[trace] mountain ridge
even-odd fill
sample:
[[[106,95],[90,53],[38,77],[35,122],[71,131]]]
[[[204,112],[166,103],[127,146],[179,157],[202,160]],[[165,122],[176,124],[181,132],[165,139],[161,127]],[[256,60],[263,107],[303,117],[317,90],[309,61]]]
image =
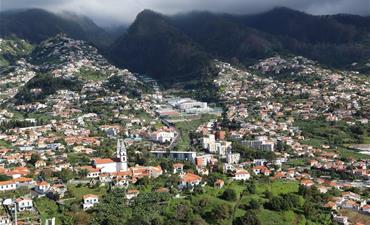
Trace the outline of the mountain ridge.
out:
[[[22,10],[6,11],[0,13],[0,21],[1,27],[0,32],[0,36],[4,37],[8,36],[15,35],[19,38],[25,39],[33,43],[39,43],[42,41],[61,33],[64,33],[74,38],[88,41],[99,47],[107,47],[112,41],[106,31],[95,24],[92,20],[85,16],[81,16],[71,13],[56,14],[42,9],[26,9]]]
[[[276,54],[289,55],[300,55],[315,60],[330,67],[344,69],[356,69],[363,73],[370,73],[370,67],[366,66],[370,58],[370,17],[343,14],[335,15],[316,16],[287,8],[276,8],[267,12],[250,15],[234,15],[222,13],[200,12],[184,13],[170,16],[146,9],[139,13],[134,22],[126,29],[114,30],[110,33],[103,30],[87,17],[71,13],[54,14],[44,10],[34,9],[0,13],[0,21],[2,25],[2,36],[15,34],[19,37],[35,43],[60,33],[65,33],[72,38],[79,39],[92,43],[101,50],[108,59],[116,65],[126,67],[135,72],[147,74],[167,84],[197,80],[210,77],[209,71],[213,71],[210,61],[215,58],[243,66],[248,66],[263,58],[270,57]],[[354,63],[360,66],[353,67]]]

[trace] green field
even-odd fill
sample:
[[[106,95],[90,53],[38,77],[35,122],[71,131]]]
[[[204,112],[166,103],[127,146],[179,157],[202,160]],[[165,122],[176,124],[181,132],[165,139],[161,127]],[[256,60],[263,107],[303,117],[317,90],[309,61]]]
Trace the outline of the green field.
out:
[[[45,223],[45,220],[50,218],[55,217],[56,219],[56,224],[60,224],[62,223],[61,219],[61,215],[59,211],[59,208],[56,202],[45,197],[41,197],[43,198],[36,198],[34,202],[36,207],[37,208],[39,212],[41,217],[42,223]]]
[[[179,150],[189,150],[190,144],[190,142],[189,133],[196,130],[196,128],[212,119],[216,118],[215,117],[214,115],[202,115],[200,119],[193,120],[191,121],[187,121],[175,123],[175,127],[181,132],[181,134],[177,143],[176,148]]]
[[[89,194],[93,194],[97,195],[101,197],[102,196],[106,193],[106,187],[104,186],[93,188],[91,188],[85,185],[78,186],[74,185],[69,185],[68,188],[68,190],[71,194],[74,197],[78,200],[81,200],[83,195]]]

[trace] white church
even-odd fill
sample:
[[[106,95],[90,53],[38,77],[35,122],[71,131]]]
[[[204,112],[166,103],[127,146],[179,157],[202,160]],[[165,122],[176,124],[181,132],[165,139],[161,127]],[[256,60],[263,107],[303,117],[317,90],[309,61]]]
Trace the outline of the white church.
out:
[[[102,173],[113,173],[117,172],[128,171],[128,162],[127,151],[123,139],[118,139],[117,142],[116,157],[114,158],[94,158],[93,161],[93,167],[100,169],[101,174]]]

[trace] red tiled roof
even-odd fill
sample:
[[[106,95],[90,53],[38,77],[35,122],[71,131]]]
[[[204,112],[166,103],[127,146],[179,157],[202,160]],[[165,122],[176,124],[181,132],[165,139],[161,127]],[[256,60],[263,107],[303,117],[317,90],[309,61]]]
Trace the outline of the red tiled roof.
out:
[[[191,173],[189,173],[185,174],[185,175],[181,177],[181,181],[189,183],[189,182],[200,181],[201,181],[202,178],[199,176],[195,174]]]
[[[97,158],[93,159],[96,164],[104,164],[113,163],[114,161],[112,159],[108,158]]]

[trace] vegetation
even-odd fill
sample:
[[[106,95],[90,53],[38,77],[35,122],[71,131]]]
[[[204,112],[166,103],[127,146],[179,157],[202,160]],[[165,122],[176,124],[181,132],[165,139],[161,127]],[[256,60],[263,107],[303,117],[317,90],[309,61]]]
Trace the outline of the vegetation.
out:
[[[329,145],[333,147],[340,153],[341,157],[346,158],[350,157],[359,159],[360,158],[368,158],[369,156],[362,154],[356,152],[356,151],[347,149],[350,144],[358,144],[367,143],[369,135],[370,129],[369,124],[366,125],[362,124],[349,125],[343,121],[335,122],[329,122],[322,120],[317,120],[313,123],[309,121],[304,121],[300,120],[295,122],[295,125],[299,127],[302,131],[302,133],[306,138],[303,143],[309,144],[316,147],[322,147],[322,145]]]
[[[218,189],[210,187],[201,188],[197,188],[192,192],[183,192],[184,198],[173,198],[170,193],[157,193],[153,191],[142,191],[137,198],[127,203],[122,199],[125,199],[125,192],[119,189],[108,191],[97,206],[88,212],[90,218],[94,218],[90,224],[171,224],[234,224],[250,224],[254,225],[281,224],[288,225],[303,221],[305,222],[300,224],[330,224],[330,214],[317,206],[329,196],[322,195],[315,189],[300,188],[296,182],[286,181],[275,181],[267,183],[261,180],[256,182],[257,190],[250,192],[245,187],[253,183],[232,183],[228,184],[222,189]]]
[[[2,25],[1,36],[8,36],[13,34],[20,38],[25,39],[33,43],[37,43],[61,33],[64,33],[76,39],[89,41],[101,47],[106,46],[111,42],[111,38],[103,29],[99,27],[88,18],[66,13],[63,15],[58,15],[39,9],[27,9],[29,10],[9,11],[5,11],[0,14],[0,24]]]
[[[78,91],[82,88],[82,84],[79,80],[63,78],[59,77],[54,77],[48,73],[42,73],[44,74],[39,74],[33,78],[19,91],[15,97],[15,98],[19,104],[27,103],[44,100],[48,96],[54,94],[59,90],[65,89],[74,91]],[[40,92],[33,90],[35,89],[41,89]]]
[[[78,75],[81,79],[85,80],[100,81],[106,79],[107,77],[106,75],[99,71],[94,70],[84,66],[82,66],[79,71]]]
[[[1,51],[0,56],[0,66],[1,68],[7,66],[11,64],[17,59],[28,54],[32,51],[33,47],[31,44],[26,41],[13,36],[9,37],[8,37],[0,42],[0,47]]]
[[[181,150],[189,150],[191,142],[192,131],[193,131],[202,124],[209,121],[212,117],[213,119],[215,117],[211,115],[202,115],[200,119],[193,120],[189,121],[179,122],[175,123],[176,128],[180,131],[180,136],[178,141],[176,145],[176,149]]]
[[[208,68],[211,66],[210,61],[206,53],[202,51],[199,47],[168,21],[166,17],[149,10],[145,10],[137,16],[135,21],[130,27],[125,35],[117,40],[111,48],[111,57],[112,61],[133,71],[143,73],[167,83],[175,83],[181,81],[186,81],[195,78],[199,78],[207,75]]]

